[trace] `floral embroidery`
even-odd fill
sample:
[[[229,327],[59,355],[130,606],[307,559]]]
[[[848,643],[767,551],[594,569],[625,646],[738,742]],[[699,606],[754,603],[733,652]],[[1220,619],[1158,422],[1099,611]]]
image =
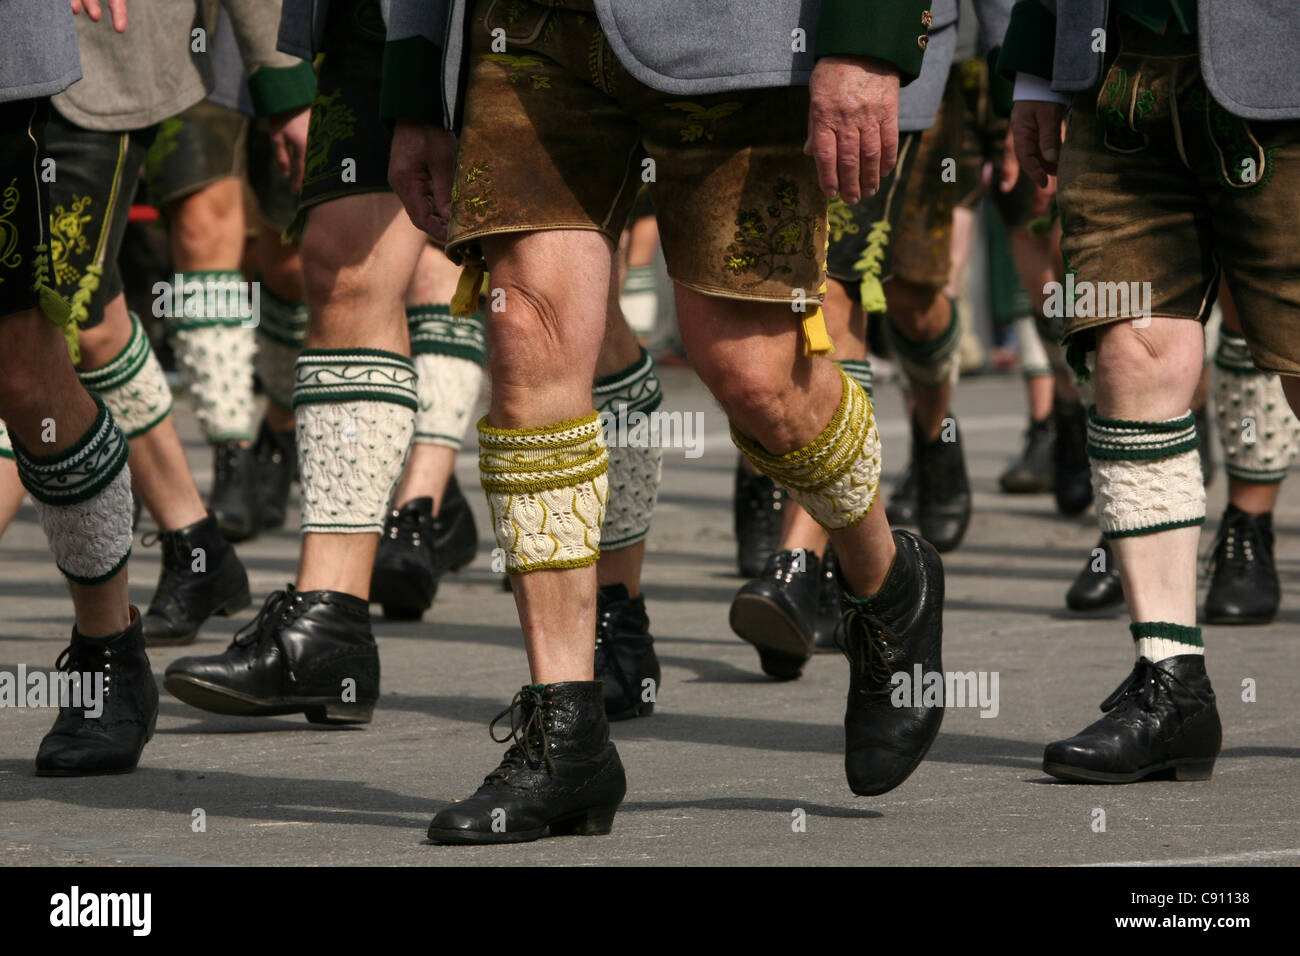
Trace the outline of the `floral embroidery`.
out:
[[[717,123],[722,119],[733,114],[741,108],[743,103],[735,101],[722,102],[708,109],[694,102],[679,101],[665,104],[666,108],[680,111],[688,114],[688,119],[680,131],[681,141],[687,143],[696,142],[701,138],[713,141]]]
[[[66,210],[62,205],[56,205],[50,217],[51,249],[55,280],[58,285],[66,286],[76,283],[81,277],[81,272],[70,262],[73,255],[85,252],[89,247],[89,240],[85,233],[85,224],[91,221],[92,217],[84,212],[92,202],[92,196],[74,196],[71,208]]]
[[[725,268],[734,274],[749,272],[756,273],[761,282],[776,275],[790,273],[794,270],[781,259],[795,254],[814,259],[814,238],[819,224],[815,216],[799,214],[798,186],[789,179],[777,179],[772,190],[773,200],[762,213],[756,209],[741,209],[736,216],[736,230],[725,252]]]

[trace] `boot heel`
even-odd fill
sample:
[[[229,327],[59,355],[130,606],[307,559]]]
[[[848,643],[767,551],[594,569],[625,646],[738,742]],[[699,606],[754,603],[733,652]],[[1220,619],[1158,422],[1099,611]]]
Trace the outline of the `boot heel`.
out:
[[[367,723],[371,722],[375,701],[354,702],[350,703],[340,701],[304,708],[304,714],[309,722],[323,724],[348,724]]]
[[[252,603],[251,590],[246,586],[240,593],[228,599],[213,612],[217,615],[228,617],[243,610]]]
[[[593,808],[561,821],[550,823],[550,832],[552,836],[583,835],[606,835],[611,832],[617,807]]]
[[[1175,781],[1201,781],[1210,780],[1215,762],[1215,758],[1188,760],[1175,765]]]

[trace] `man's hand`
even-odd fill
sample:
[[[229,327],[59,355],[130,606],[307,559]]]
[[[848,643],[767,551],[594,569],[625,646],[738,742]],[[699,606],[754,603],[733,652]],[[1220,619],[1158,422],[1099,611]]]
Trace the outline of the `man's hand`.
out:
[[[1015,149],[1021,168],[1040,188],[1047,188],[1051,177],[1056,176],[1062,142],[1062,126],[1066,109],[1064,104],[1030,100],[1019,100],[1014,103],[1010,121],[1010,129],[1015,141]]]
[[[818,60],[810,79],[810,106],[807,138],[803,151],[815,158],[820,186],[829,199],[840,195],[850,205],[877,192],[881,180],[893,170],[897,159],[899,75],[895,67],[881,60],[851,56],[827,56]]]
[[[402,202],[412,222],[438,242],[446,243],[451,203],[451,188],[457,147],[454,135],[431,122],[414,120],[399,120],[396,125],[391,148],[388,182]]]
[[[297,192],[301,190],[304,169],[306,145],[310,121],[310,107],[304,107],[298,110],[281,112],[270,117],[270,139],[277,165],[283,175],[291,181],[293,190]]]
[[[127,30],[127,15],[126,0],[106,0],[111,16],[112,23],[116,32],[123,33]],[[71,0],[71,8],[74,15],[84,12],[95,22],[100,22],[102,15],[100,0]]]

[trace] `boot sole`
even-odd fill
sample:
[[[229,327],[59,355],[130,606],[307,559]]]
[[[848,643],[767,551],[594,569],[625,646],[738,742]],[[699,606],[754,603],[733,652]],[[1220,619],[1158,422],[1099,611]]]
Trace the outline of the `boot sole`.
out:
[[[252,602],[250,589],[246,586],[240,593],[228,599],[221,605],[212,611],[209,616],[229,617],[247,608]],[[188,634],[176,636],[153,636],[145,635],[145,641],[146,647],[162,647],[187,645],[194,642],[198,633],[198,628]]]
[[[182,701],[205,711],[232,716],[280,716],[302,712],[309,722],[327,724],[361,724],[370,722],[376,701],[368,700],[349,703],[330,697],[298,697],[271,699],[261,699],[185,675],[171,675],[164,678],[164,689]]]
[[[1277,614],[1266,615],[1235,616],[1231,615],[1207,614],[1205,618],[1206,622],[1212,625],[1223,626],[1254,626],[1270,624],[1275,618]]]
[[[1000,481],[1000,487],[1004,494],[1042,494],[1054,492],[1054,483],[1049,479],[1047,480],[1022,480]]]
[[[1047,761],[1042,764],[1044,772],[1059,779],[1072,782],[1108,784],[1120,784],[1136,782],[1157,774],[1172,772],[1172,779],[1178,781],[1205,781],[1210,779],[1216,758],[1181,758],[1149,766],[1130,773],[1115,773],[1093,770]]]
[[[803,633],[795,622],[774,601],[758,595],[740,594],[733,600],[730,611],[729,622],[732,629],[739,637],[758,648],[776,652],[785,656],[807,658],[813,650],[812,639]]]
[[[137,769],[145,747],[151,741],[156,729],[158,713],[156,708],[150,721],[145,740],[136,754],[133,762],[128,766],[117,768],[93,771],[80,771],[73,769],[42,769],[38,767],[35,771],[35,775],[41,777],[78,777],[120,775],[130,773]]]
[[[617,807],[587,810],[551,823],[544,827],[521,831],[500,833],[449,829],[428,829],[428,838],[435,843],[451,845],[484,845],[529,842],[546,837],[571,836],[604,836],[611,832]]]
[[[251,526],[237,525],[218,519],[218,531],[227,542],[237,543],[249,540],[255,537],[260,529],[256,524]]]

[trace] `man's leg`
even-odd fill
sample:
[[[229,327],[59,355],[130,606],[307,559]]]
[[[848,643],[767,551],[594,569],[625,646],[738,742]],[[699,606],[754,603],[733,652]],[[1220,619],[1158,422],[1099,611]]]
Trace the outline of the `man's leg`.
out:
[[[246,285],[239,269],[245,242],[242,180],[227,176],[169,203],[166,208],[174,268],[184,294],[203,306],[168,318],[168,326],[180,368],[188,386],[200,427],[213,450],[214,478],[208,504],[225,537],[233,542],[248,539],[259,531],[258,479],[251,450],[253,406],[253,361],[256,333],[238,306]]]
[[[780,680],[798,678],[810,653],[835,651],[835,630],[840,618],[839,586],[835,577],[834,556],[826,529],[800,505],[792,501],[785,504],[779,547],[768,560],[760,575],[740,589],[732,603],[729,618],[733,631],[757,647],[763,672]],[[866,350],[866,317],[860,305],[840,281],[828,281],[823,310],[829,334],[836,345],[836,363],[861,386],[869,399],[872,395],[872,373]],[[788,655],[772,648],[773,643],[802,648],[801,652]]]
[[[1198,321],[1154,316],[1146,329],[1126,321],[1104,327],[1098,334],[1095,408],[1089,420],[1089,445],[1099,518],[1120,570],[1139,664],[1126,684],[1104,707],[1127,706],[1125,694],[1139,694],[1138,683],[1158,683],[1177,703],[1186,695],[1208,692],[1191,688],[1204,681],[1202,630],[1196,624],[1197,543],[1205,514],[1205,497],[1191,405],[1203,364],[1203,331]],[[1138,779],[1168,764],[1181,779],[1208,779],[1219,747],[1217,711],[1188,706],[1185,720],[1181,708],[1150,713],[1146,719],[1160,721],[1159,743],[1139,725],[1107,716],[1072,738],[1049,744],[1044,755],[1044,771],[1063,779],[1091,782],[1125,782]],[[1165,742],[1179,741],[1175,752],[1187,753],[1165,762]]]
[[[69,360],[64,336],[35,308],[0,317],[0,416],[12,432],[18,472],[34,503],[58,567],[67,578],[77,616],[70,645],[55,666],[78,676],[85,706],[64,707],[39,748],[35,766],[39,775],[75,776],[133,770],[155,726],[158,697],[146,653],[139,612],[129,605],[126,566],[131,547],[131,492],[126,439],[103,404],[83,389]]]
[[[473,516],[454,475],[455,461],[480,393],[486,346],[482,315],[453,318],[450,306],[461,270],[436,247],[426,242],[405,293],[406,309],[412,356],[417,371],[419,404],[410,454],[396,490],[376,555],[370,601],[381,604],[386,618],[419,619],[433,602],[441,576],[469,564],[477,553],[478,535]]]
[[[369,722],[379,691],[379,658],[370,628],[368,598],[375,551],[393,489],[411,439],[416,408],[415,369],[409,358],[403,292],[424,241],[391,193],[365,193],[311,206],[300,244],[312,327],[297,362],[294,400],[303,501],[303,538],[296,584],[270,594],[249,640],[239,639],[221,656],[179,659],[168,668],[165,685],[177,697],[199,707],[221,713],[268,715],[303,712],[312,722],[339,723]]]
[[[662,470],[663,447],[632,442],[623,425],[633,413],[652,415],[661,405],[662,393],[652,357],[641,345],[621,310],[617,284],[611,283],[604,337],[597,363],[592,399],[607,434],[615,439],[609,446],[608,497],[601,537],[601,554],[597,564],[597,623],[594,677],[602,682],[607,717],[610,721],[652,715],[661,681],[661,671],[654,647],[640,585],[647,537],[658,493]]]
[[[12,445],[6,426],[0,420],[0,539],[20,508],[25,495],[25,490],[22,485],[16,467]]]
[[[257,351],[254,364],[267,396],[267,403],[253,448],[260,493],[260,527],[267,530],[279,529],[285,522],[291,485],[297,479],[297,460],[292,403],[295,364],[307,336],[309,316],[303,279],[301,257],[297,242],[284,242],[279,229],[259,218],[255,243],[261,298],[260,321],[256,329]]]
[[[1241,331],[1240,321],[1226,284],[1221,284],[1219,302],[1223,312],[1223,323],[1212,370],[1219,439],[1223,449],[1229,488],[1228,500],[1210,556],[1210,583],[1205,604],[1205,617],[1210,624],[1249,624],[1270,622],[1276,614],[1281,597],[1275,561],[1272,513],[1300,443],[1300,424],[1287,402],[1279,377],[1261,372],[1255,365]]]

